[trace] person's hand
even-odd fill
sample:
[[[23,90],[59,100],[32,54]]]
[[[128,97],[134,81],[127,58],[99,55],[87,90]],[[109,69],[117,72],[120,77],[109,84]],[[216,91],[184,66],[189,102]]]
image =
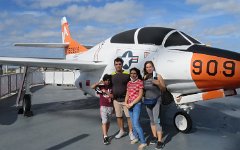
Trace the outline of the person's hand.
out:
[[[103,84],[103,80],[102,79],[99,83],[99,84]]]
[[[125,105],[129,110],[130,107],[128,103],[125,103]]]
[[[182,98],[182,96],[177,96],[176,99],[177,102],[180,102]]]
[[[153,81],[152,79],[152,83],[155,85],[159,85],[159,81],[154,79]]]
[[[134,105],[133,102],[129,104],[130,109],[133,105]]]
[[[134,102],[130,103],[126,105],[129,110],[132,106],[133,107],[134,104],[132,103]]]

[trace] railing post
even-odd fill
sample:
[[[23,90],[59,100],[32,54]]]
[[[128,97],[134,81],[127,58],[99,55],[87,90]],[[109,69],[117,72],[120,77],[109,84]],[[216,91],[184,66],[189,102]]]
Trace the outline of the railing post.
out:
[[[0,97],[2,97],[2,84],[1,79],[2,81],[2,76],[1,74],[0,81]]]

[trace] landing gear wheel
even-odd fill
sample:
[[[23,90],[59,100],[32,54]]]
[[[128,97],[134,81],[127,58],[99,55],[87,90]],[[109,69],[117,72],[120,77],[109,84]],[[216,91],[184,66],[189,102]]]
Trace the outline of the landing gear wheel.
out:
[[[192,126],[192,121],[189,115],[185,112],[177,112],[174,117],[174,125],[178,131],[185,133],[187,133],[191,130]]]
[[[33,116],[33,112],[31,110],[31,95],[29,94],[25,94],[23,98],[23,110],[24,116],[30,117]]]

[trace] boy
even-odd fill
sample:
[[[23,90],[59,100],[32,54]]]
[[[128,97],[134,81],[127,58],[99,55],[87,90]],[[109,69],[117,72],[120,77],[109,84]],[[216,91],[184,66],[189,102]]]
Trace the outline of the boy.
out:
[[[98,92],[96,93],[100,95],[100,113],[102,121],[102,125],[103,139],[103,143],[106,145],[110,144],[109,138],[107,135],[110,125],[110,119],[112,115],[113,111],[112,97],[113,99],[111,84],[111,75],[105,74],[103,77],[103,81],[98,82],[92,85],[91,88],[96,90]]]

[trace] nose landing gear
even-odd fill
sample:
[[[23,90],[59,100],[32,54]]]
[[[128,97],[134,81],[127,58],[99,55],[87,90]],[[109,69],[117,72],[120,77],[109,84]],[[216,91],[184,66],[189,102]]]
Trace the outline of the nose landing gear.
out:
[[[177,112],[174,117],[174,125],[178,131],[185,133],[188,133],[192,128],[192,121],[189,115],[190,114],[185,113],[187,112],[180,111],[182,112]]]

